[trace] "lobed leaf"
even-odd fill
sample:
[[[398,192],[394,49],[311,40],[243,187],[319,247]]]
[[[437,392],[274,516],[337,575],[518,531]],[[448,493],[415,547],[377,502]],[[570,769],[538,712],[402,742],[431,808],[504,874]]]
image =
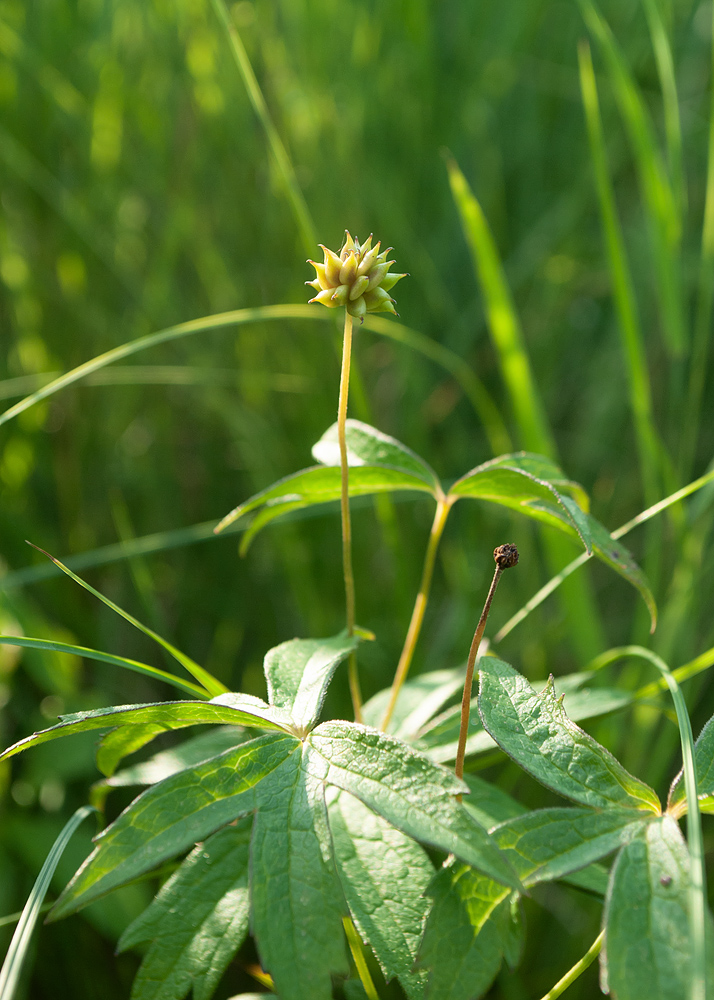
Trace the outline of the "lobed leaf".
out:
[[[397,976],[408,1000],[422,1000],[426,977],[413,969],[429,906],[424,893],[434,874],[433,866],[420,846],[366,807],[360,800],[345,792],[339,792],[330,800],[328,813],[336,866],[343,892],[353,920],[363,940],[371,946],[387,981]]]
[[[232,726],[221,726],[200,734],[171,749],[162,751],[145,761],[135,764],[111,775],[105,782],[109,787],[121,787],[135,785],[149,785],[154,784],[184,769],[201,763],[252,738],[244,729]]]
[[[270,733],[232,749],[194,768],[182,771],[149,788],[134,800],[118,818],[97,837],[98,845],[64,890],[50,914],[50,919],[58,919],[177,855],[222,826],[256,809],[259,801],[258,785],[299,748],[299,741],[290,735]]]
[[[270,522],[288,512],[310,506],[339,500],[341,493],[341,473],[340,468],[320,465],[302,470],[280,480],[272,486],[256,494],[224,517],[214,531],[219,532],[248,513],[255,511],[260,512],[244,535],[241,545],[241,553],[245,552],[258,532]],[[357,466],[351,470],[349,480],[349,493],[350,497],[405,490],[434,493],[432,486],[420,476],[389,467],[371,466]]]
[[[345,434],[348,464],[351,468],[359,466],[371,466],[390,467],[420,478],[431,487],[434,495],[438,496],[441,491],[441,484],[435,472],[421,457],[396,439],[363,422],[348,418],[345,427]],[[326,466],[341,466],[338,436],[338,424],[334,423],[311,449],[315,460]]]
[[[486,992],[499,970],[503,955],[503,945],[498,920],[492,919],[499,905],[508,907],[510,892],[467,865],[451,861],[436,874],[427,892],[433,901],[420,950],[419,967],[429,969],[428,1000],[475,1000]]]
[[[493,878],[515,888],[520,888],[520,883],[486,832],[454,797],[468,788],[447,771],[395,738],[353,723],[328,722],[320,725],[307,739],[309,765],[317,778],[353,794],[390,823],[410,836],[457,855]]]
[[[270,972],[281,1000],[329,1000],[332,996],[331,973],[347,975],[349,971],[345,950],[340,889],[333,867],[325,862],[327,820],[323,787],[306,768],[300,753],[294,753],[275,769],[262,790],[260,808],[255,818],[251,848],[252,926],[263,968]]]
[[[132,1000],[182,1000],[192,988],[194,1000],[209,1000],[225,970],[247,934],[249,918],[248,866],[252,818],[248,816],[236,826],[228,826],[197,846],[163,886],[150,906],[126,929],[117,946],[118,953],[147,941],[149,945],[132,987]]]
[[[603,980],[616,1000],[640,1000],[643,996],[662,1000],[679,1000],[691,994],[692,952],[689,918],[689,854],[677,822],[668,816],[662,816],[649,823],[639,835],[623,848],[613,867],[604,916],[607,942],[600,958]],[[707,993],[714,991],[714,966],[711,947],[707,949]],[[707,930],[711,946],[711,921],[709,917]]]
[[[59,724],[24,738],[0,754],[0,760],[8,758],[29,748],[64,736],[92,730],[111,729],[121,726],[139,727],[147,734],[146,726],[154,727],[151,732],[167,731],[202,724],[232,724],[283,732],[285,727],[265,716],[253,714],[258,708],[251,711],[222,703],[218,700],[207,702],[166,702],[141,705],[117,706],[62,716]],[[249,704],[238,699],[235,704]]]
[[[294,639],[283,643],[269,651],[264,658],[264,672],[266,677],[270,704],[286,711],[294,724],[301,731],[306,732],[313,726],[319,715],[327,689],[336,668],[347,656],[357,648],[359,638],[355,636],[350,637],[342,631],[339,635],[325,639]]]
[[[585,867],[616,850],[638,833],[647,821],[639,810],[614,808],[598,811],[586,808],[547,808],[528,813],[508,820],[491,830],[492,837],[506,855],[525,886],[559,878]]]
[[[705,724],[695,743],[694,750],[698,797],[700,801],[700,811],[708,813],[714,813],[714,717]],[[683,770],[680,770],[673,781],[668,795],[667,811],[676,817],[683,815],[687,811],[686,794],[683,777]]]
[[[562,472],[547,459],[525,453],[516,453],[493,459],[475,468],[456,481],[449,490],[448,496],[453,502],[463,496],[490,501],[541,520],[545,520],[559,528],[567,527],[576,532],[588,552],[592,549],[589,519],[576,503],[568,497],[563,496],[554,483],[535,475],[531,469],[555,472],[558,484],[570,486]]]
[[[480,659],[480,688],[478,704],[484,727],[503,750],[539,781],[559,794],[593,808],[605,808],[613,805],[659,813],[660,804],[655,792],[644,783],[627,772],[609,752],[569,719],[553,690],[552,679],[541,694],[536,693],[526,679],[506,663],[490,656]]]

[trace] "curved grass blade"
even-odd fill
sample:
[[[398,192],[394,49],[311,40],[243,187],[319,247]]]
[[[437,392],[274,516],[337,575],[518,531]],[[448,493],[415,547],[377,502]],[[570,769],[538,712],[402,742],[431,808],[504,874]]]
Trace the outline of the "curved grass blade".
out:
[[[54,843],[44,863],[25,906],[12,938],[0,975],[0,1000],[12,1000],[27,953],[31,936],[52,878],[66,846],[77,828],[86,817],[97,811],[93,806],[83,806],[78,809],[67,823]]]
[[[60,570],[143,633],[158,643],[198,681],[210,696],[215,696],[228,692],[228,688],[215,678],[207,671],[150,628],[144,625],[94,588],[48,552],[28,541],[31,546],[51,560]]]
[[[0,635],[0,645],[12,645],[30,648],[43,649],[72,654],[85,658],[118,666],[155,678],[197,697],[206,698],[210,695],[205,688],[183,680],[165,671],[140,662],[87,648],[63,642],[26,637]]]

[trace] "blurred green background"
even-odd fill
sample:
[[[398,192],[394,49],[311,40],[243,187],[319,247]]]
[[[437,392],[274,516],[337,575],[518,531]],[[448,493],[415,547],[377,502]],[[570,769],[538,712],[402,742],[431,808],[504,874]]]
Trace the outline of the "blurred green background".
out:
[[[449,184],[444,151],[458,163],[489,221],[521,323],[533,376],[564,470],[589,490],[594,515],[611,530],[707,469],[714,453],[714,400],[707,303],[714,280],[714,241],[701,251],[710,122],[712,3],[695,0],[602,0],[621,61],[575,2],[552,0],[359,0],[243,0],[229,7],[313,221],[300,227],[225,31],[210,0],[0,0],[0,410],[87,359],[141,335],[198,317],[248,306],[307,301],[309,230],[336,250],[346,229],[394,245],[397,268],[411,273],[395,290],[401,322],[466,361],[499,411],[516,449],[528,443],[488,329],[485,301]],[[313,319],[258,323],[203,332],[136,355],[29,408],[0,428],[0,623],[3,632],[67,640],[167,667],[158,649],[26,547],[25,538],[63,558],[89,553],[80,571],[100,590],[166,636],[231,687],[263,695],[262,658],[267,649],[288,638],[336,633],[344,616],[337,509],[272,526],[241,561],[235,534],[213,538],[209,528],[237,503],[286,474],[311,464],[310,447],[335,418],[339,369],[339,318],[316,312]],[[645,641],[677,667],[714,645],[711,488],[625,540],[651,575],[662,618],[651,640],[637,592],[602,566],[587,566],[569,600],[553,596],[498,646],[500,654],[533,679],[582,669],[592,656],[624,641]],[[491,438],[454,372],[415,349],[363,327],[357,334],[351,413],[394,435],[428,459],[447,483],[492,456]],[[459,504],[446,530],[414,672],[462,663],[492,571],[491,550],[505,540],[518,543],[522,564],[500,589],[491,628],[501,625],[578,550],[569,544],[554,555],[545,530],[486,505]],[[366,696],[390,683],[414,600],[432,513],[429,500],[408,498],[354,506],[357,620],[378,635],[360,656]],[[0,916],[19,910],[54,836],[97,778],[90,737],[39,748],[0,767]],[[67,656],[0,646],[0,743],[6,746],[68,711],[173,697],[149,679]],[[127,998],[137,957],[112,955],[116,936],[151,895],[147,882],[39,933],[26,997]],[[624,355],[578,74],[578,41],[592,42],[607,163],[621,225],[653,404],[639,424],[658,438],[648,480],[641,465],[630,399],[633,368]],[[551,885],[526,902],[529,942],[520,972],[502,973],[491,995],[508,999],[540,996],[585,951],[598,931],[599,905],[573,890]],[[664,699],[588,725],[591,731],[662,794],[679,766],[678,739]],[[487,773],[532,806],[551,804],[530,780],[498,761]],[[714,709],[714,691],[705,673],[686,686],[696,734]],[[89,822],[60,865],[55,892],[89,850]],[[633,689],[652,678],[640,667],[624,666],[608,678]],[[341,675],[331,689],[327,712],[349,714],[346,680]],[[219,998],[249,987],[243,952]],[[569,993],[574,999],[599,995],[594,968]],[[157,535],[141,556],[131,540]],[[3,950],[12,931],[0,925]]]

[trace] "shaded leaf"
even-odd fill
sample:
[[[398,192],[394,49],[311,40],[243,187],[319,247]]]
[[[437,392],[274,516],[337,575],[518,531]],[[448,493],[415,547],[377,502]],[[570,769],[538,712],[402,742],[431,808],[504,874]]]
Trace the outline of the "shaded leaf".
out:
[[[114,728],[118,726],[141,727],[148,726],[157,727],[156,731],[166,731],[202,724],[223,724],[244,725],[283,732],[283,727],[267,718],[251,714],[247,711],[217,702],[164,702],[144,705],[119,706],[62,716],[60,724],[34,734],[19,741],[0,754],[0,760],[14,755],[28,748],[61,737],[85,731]]]
[[[341,473],[340,468],[322,465],[305,469],[280,480],[268,488],[256,494],[237,507],[222,520],[215,530],[220,531],[248,513],[259,510],[260,521],[256,518],[246,532],[241,543],[241,552],[246,551],[258,531],[271,521],[289,511],[317,504],[338,500],[341,494]],[[368,466],[357,466],[350,471],[349,484],[349,496],[359,496],[403,490],[426,492],[433,496],[433,487],[421,477],[390,467]]]
[[[435,871],[425,852],[416,842],[393,827],[351,795],[341,791],[329,802],[329,819],[337,871],[352,918],[363,940],[370,945],[388,981],[397,976],[409,1000],[418,1000],[424,995],[425,975],[412,971],[429,906],[424,893]]]
[[[455,482],[447,495],[455,500],[464,497],[486,500],[515,510],[521,513],[547,521],[557,528],[568,527],[577,534],[588,552],[592,549],[589,519],[574,500],[561,494],[554,484],[533,474],[529,468],[540,467],[554,468],[559,476],[558,482],[567,483],[562,473],[546,459],[524,453],[516,453],[493,459],[473,469]]]
[[[440,482],[433,469],[419,456],[409,448],[394,438],[363,422],[347,418],[345,429],[348,463],[351,468],[357,466],[387,466],[420,478],[430,486],[436,496],[441,492]],[[338,424],[334,423],[311,449],[315,460],[326,466],[340,466],[340,455],[338,437]]]
[[[449,699],[463,687],[465,667],[428,672],[408,680],[402,685],[387,731],[403,739],[414,736]],[[392,691],[390,687],[379,692],[366,702],[362,710],[365,723],[375,727],[379,726],[389,703]]]
[[[353,794],[390,823],[414,838],[453,853],[505,884],[518,888],[520,884],[486,832],[454,797],[468,788],[450,773],[395,738],[353,723],[327,722],[319,726],[307,739],[310,766],[318,780],[325,781]]]
[[[50,914],[51,919],[62,917],[182,852],[227,823],[256,809],[259,801],[258,785],[300,746],[296,738],[282,734],[266,734],[191,769],[180,772],[151,787],[135,799],[119,818],[97,837],[98,845],[64,890]]]
[[[117,947],[119,953],[143,942],[151,942],[132,987],[132,1000],[182,1000],[192,987],[194,1000],[209,1000],[226,968],[247,934],[249,916],[248,864],[252,818],[248,817],[238,824],[221,830],[196,847],[161,889],[152,903],[124,932]]]
[[[508,820],[491,830],[492,837],[509,859],[512,866],[526,886],[539,882],[556,879],[583,868],[609,854],[627,842],[648,822],[639,810],[611,808],[601,812],[586,808],[547,808],[528,813]]]
[[[244,729],[231,726],[221,726],[191,738],[176,747],[158,753],[149,759],[125,768],[106,779],[106,784],[112,787],[154,784],[178,772],[206,761],[252,738]]]
[[[269,651],[264,658],[264,671],[267,681],[270,704],[283,709],[289,714],[295,726],[304,732],[308,731],[318,718],[329,683],[337,666],[357,647],[359,640],[357,636],[349,637],[343,632],[338,635],[327,639],[294,639],[283,643]]]
[[[609,752],[568,718],[550,682],[541,694],[536,693],[526,679],[506,663],[490,656],[480,659],[480,688],[478,703],[484,727],[508,755],[543,784],[560,794],[588,806],[603,808],[614,805],[660,813],[660,804],[655,792],[643,782],[628,773]]]
[[[601,955],[601,966],[613,997],[619,1000],[640,1000],[643,996],[662,1000],[679,1000],[690,995],[692,952],[689,922],[689,855],[679,827],[671,817],[663,816],[649,823],[642,833],[623,848],[614,865],[605,910],[606,945]],[[714,989],[711,955],[709,948],[707,978],[707,993]]]
[[[486,992],[500,968],[503,952],[502,942],[497,921],[490,919],[499,904],[509,906],[510,891],[461,862],[453,862],[442,868],[435,876],[427,892],[433,901],[420,950],[419,967],[429,969],[428,1000],[475,1000]]]
[[[261,806],[255,818],[251,851],[252,926],[263,968],[270,972],[281,1000],[329,1000],[332,996],[331,973],[347,975],[349,971],[342,927],[341,893],[333,867],[327,865],[323,856],[327,823],[323,787],[305,768],[301,754],[295,753],[273,772],[261,792]]]
[[[714,813],[714,717],[705,724],[695,743],[694,750],[695,765],[697,777],[697,791],[700,802],[700,811],[708,813]],[[676,817],[683,815],[687,810],[686,796],[682,769],[672,783],[669,794],[667,810]]]

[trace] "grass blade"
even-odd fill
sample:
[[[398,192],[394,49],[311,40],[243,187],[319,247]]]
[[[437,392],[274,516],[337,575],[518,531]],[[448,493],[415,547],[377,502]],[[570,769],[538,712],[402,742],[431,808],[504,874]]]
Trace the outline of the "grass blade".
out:
[[[215,678],[207,671],[151,629],[144,625],[94,588],[57,559],[38,546],[28,543],[52,561],[60,570],[147,636],[153,639],[181,664],[203,687],[205,691],[212,697],[228,692],[228,688]]]
[[[75,655],[85,658],[107,663],[125,668],[163,681],[196,697],[207,698],[207,692],[204,688],[176,677],[170,673],[140,662],[88,648],[53,640],[46,640],[22,636],[0,635],[0,645],[7,645],[30,648],[51,650]]]
[[[655,138],[653,127],[644,101],[609,27],[592,0],[579,0],[584,19],[593,36],[597,41],[606,62],[616,98],[632,148],[651,238],[664,341],[670,353],[679,358],[684,352],[687,339],[681,297],[679,266],[679,251],[681,235],[681,224],[674,197]]]
[[[253,108],[264,130],[290,205],[296,220],[305,251],[309,254],[314,253],[317,243],[316,230],[310,213],[299,185],[289,156],[274,124],[241,38],[231,18],[223,0],[212,0],[215,12],[228,37],[230,46]]]
[[[87,816],[97,811],[93,806],[86,805],[78,809],[64,827],[50,850],[31,892],[14,933],[0,975],[0,1000],[12,1000],[25,959],[33,931],[52,878],[66,846],[77,828]]]
[[[650,382],[644,345],[633,286],[608,167],[594,71],[588,42],[582,42],[578,50],[581,90],[590,142],[591,154],[609,263],[615,306],[628,375],[631,408],[634,420],[644,492],[647,503],[652,503],[658,491],[659,446],[653,420]]]

